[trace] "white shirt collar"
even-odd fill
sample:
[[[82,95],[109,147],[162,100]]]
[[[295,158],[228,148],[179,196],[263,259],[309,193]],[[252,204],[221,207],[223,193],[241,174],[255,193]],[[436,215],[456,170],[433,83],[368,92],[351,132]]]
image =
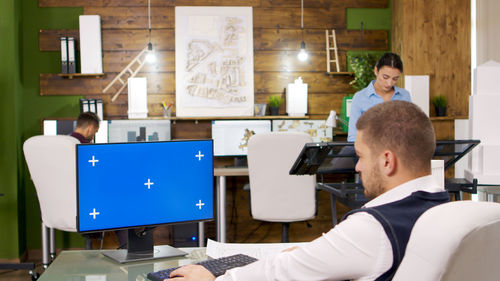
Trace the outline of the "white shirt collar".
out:
[[[363,207],[373,207],[385,204],[399,200],[404,198],[416,191],[424,191],[432,193],[437,192],[441,192],[445,190],[437,183],[433,175],[428,175],[411,180],[400,185],[382,194],[368,202]]]

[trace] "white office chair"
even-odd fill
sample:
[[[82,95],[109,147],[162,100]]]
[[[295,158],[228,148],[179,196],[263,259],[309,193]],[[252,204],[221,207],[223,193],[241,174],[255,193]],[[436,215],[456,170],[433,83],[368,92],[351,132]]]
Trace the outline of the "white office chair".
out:
[[[76,167],[75,156],[76,144],[80,143],[75,137],[59,135],[57,136],[34,136],[25,141],[23,148],[26,161],[36,190],[41,212],[42,226],[42,239],[43,265],[46,267],[50,263],[49,258],[49,247],[53,259],[55,256],[55,240],[54,229],[71,232],[76,232]]]
[[[457,201],[437,206],[424,213],[417,221],[412,231],[405,255],[392,281],[420,280],[425,281],[441,281],[500,280],[500,242],[500,204],[487,202]]]
[[[272,222],[281,222],[283,226],[282,235],[282,242],[288,242],[288,230],[290,222],[303,221],[314,218],[316,208],[316,194],[315,190],[316,180],[315,176],[305,176],[289,175],[289,171],[305,143],[312,142],[311,136],[305,133],[293,132],[274,132],[257,134],[251,137],[248,143],[248,161],[250,188],[251,211],[253,219]]]

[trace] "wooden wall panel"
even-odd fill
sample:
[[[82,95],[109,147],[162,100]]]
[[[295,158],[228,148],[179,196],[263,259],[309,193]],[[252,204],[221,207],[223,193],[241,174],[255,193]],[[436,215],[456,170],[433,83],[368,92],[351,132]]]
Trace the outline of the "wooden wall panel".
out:
[[[454,120],[450,119],[448,120],[444,120],[434,119],[436,120],[432,120],[432,124],[433,124],[437,140],[453,140],[454,138]]]
[[[116,75],[116,73],[107,73],[106,77],[98,79],[92,78],[81,78],[69,79],[53,74],[40,74],[40,95],[98,95],[102,94],[102,90]],[[165,94],[174,93],[175,89],[175,84],[170,81],[175,81],[174,77],[174,73],[147,73],[148,83],[148,93],[153,94]],[[139,73],[137,77],[144,76]]]
[[[114,0],[39,0],[39,7],[96,7],[126,7],[147,6],[148,0],[122,0],[118,1]],[[387,8],[388,0],[356,0],[344,1],[318,0],[304,2],[304,7],[309,8],[336,8],[340,7],[345,8]],[[151,7],[192,6],[229,6],[226,0],[151,0]],[[230,6],[275,7],[300,7],[300,1],[280,0],[232,0]]]
[[[254,74],[255,103],[265,102],[270,95],[279,94],[284,95],[286,86],[300,76],[309,84],[309,114],[311,118],[324,119],[331,109],[340,111],[342,96],[355,92],[348,84],[353,78],[348,76],[326,76],[325,29],[336,28],[341,69],[346,70],[346,50],[386,50],[388,46],[388,32],[380,30],[345,30],[345,7],[387,7],[388,0],[333,1],[323,0],[305,2],[304,20],[305,30],[300,30],[300,1],[268,0],[238,1],[221,0],[167,1],[152,0],[152,40],[158,59],[154,66],[146,65],[138,75],[148,77],[149,109],[149,116],[162,116],[160,101],[175,102],[175,6],[212,6],[216,5],[253,6],[254,40]],[[88,78],[67,79],[53,74],[40,74],[40,95],[84,95],[90,97],[104,98],[106,118],[125,118],[127,114],[127,88],[114,104],[110,102],[110,94],[102,94],[102,90],[130,61],[141,50],[145,47],[149,39],[147,28],[147,1],[119,0],[87,1],[39,0],[39,7],[52,7],[79,6],[84,7],[84,14],[101,14],[102,26],[103,66],[106,76],[100,79]],[[44,51],[59,51],[59,36],[74,36],[78,42],[78,30],[39,30],[39,50]],[[300,62],[295,58],[303,37],[311,58],[305,62]],[[285,114],[284,104],[279,113]]]
[[[353,79],[349,76],[340,76],[332,77],[324,73],[304,72],[256,72],[254,76],[255,90],[256,94],[273,93],[284,93],[286,86],[300,76],[303,80],[308,82],[308,92],[326,93],[350,94],[354,91],[347,83]],[[40,74],[40,95],[80,95],[82,94],[97,95],[102,93],[102,89],[116,76],[116,73],[107,73],[106,77],[100,79],[88,78],[69,79],[53,74]],[[155,94],[165,94],[174,93],[175,89],[175,83],[173,83],[175,74],[168,72],[162,72],[158,73],[147,73],[148,81],[148,93]]]
[[[274,29],[254,28],[254,51],[272,50],[279,51],[297,51],[300,46],[300,42],[302,39],[302,32],[298,29]],[[336,30],[338,48],[341,50],[388,50],[388,32],[384,30],[371,30],[362,32],[355,30]],[[138,51],[142,50],[149,40],[149,35],[147,29],[130,29],[124,30],[116,29],[102,30],[103,45],[102,47],[104,51],[134,50]],[[79,36],[78,30],[40,30],[39,35],[39,47],[40,51],[60,51],[59,37],[63,36],[73,36],[78,42]],[[174,51],[175,47],[175,33],[173,28],[168,29],[152,29],[151,40],[156,50],[169,51]],[[307,50],[316,51],[325,51],[325,30],[321,29],[304,30],[304,41],[307,42],[306,46]],[[79,49],[79,43],[75,46]]]
[[[39,0],[39,7],[140,7],[148,5],[148,0],[71,0]],[[163,7],[186,6],[259,6],[261,0],[232,0],[229,5],[227,0],[198,0],[194,1],[190,0],[151,0],[151,7]],[[380,2],[382,0],[376,0]]]
[[[328,10],[338,8],[387,8],[388,4],[388,0],[358,0],[342,1],[320,0],[316,0],[312,1],[304,1],[304,8],[313,8],[326,9]],[[286,7],[290,8],[295,7],[301,7],[301,1],[281,0],[261,0],[261,7]]]
[[[353,92],[353,89],[348,84],[353,78],[349,76],[340,76],[332,77],[323,72],[319,73],[309,72],[256,72],[254,76],[255,89],[254,89],[257,94],[262,93],[284,93],[286,87],[288,83],[292,83],[299,76],[308,83],[308,92],[336,93],[349,94]]]
[[[280,8],[254,8],[253,13],[253,21],[254,27],[269,28],[301,28],[301,8]],[[304,28],[310,29],[313,28],[321,28],[325,29],[332,28],[345,28],[346,20],[346,14],[344,9],[336,9],[332,10],[309,8],[304,8]]]
[[[427,0],[402,0],[393,2],[393,46],[395,51],[400,53],[404,62],[406,75],[430,75],[430,96],[445,95],[448,99],[448,116],[468,116],[468,97],[471,91],[470,48],[470,1],[464,0],[439,0],[435,1]]]
[[[211,120],[204,120],[202,121],[178,121],[172,122],[171,127],[171,134],[177,139],[196,139],[211,138]]]
[[[114,52],[110,51],[103,51],[103,68],[105,73],[112,73],[115,75],[120,72],[123,68],[127,66],[130,62],[140,51],[118,51]],[[140,73],[163,72],[168,72],[175,73],[175,55],[174,51],[156,51],[155,54],[157,59],[155,64],[145,64]]]
[[[100,15],[101,19],[101,25],[102,29],[137,29],[142,28],[146,30],[148,27],[148,18],[147,7],[84,7],[84,14],[89,15]],[[162,28],[171,28],[174,26],[175,22],[174,16],[175,12],[173,7],[156,7],[151,10],[151,24],[155,29]]]
[[[97,14],[101,16],[101,25],[103,29],[127,29],[148,28],[147,7],[84,7],[84,14]],[[301,8],[284,8],[280,7],[278,8],[253,8],[253,24],[254,28],[301,28]],[[345,28],[345,9],[335,9],[331,10],[311,8],[304,8],[304,27],[308,29],[315,28]],[[175,12],[175,7],[155,7],[151,12],[151,25],[155,28],[170,28],[174,26],[175,22],[174,16]]]
[[[102,47],[103,51],[140,51],[146,46],[149,41],[149,34],[147,29],[136,29],[120,30],[115,29],[107,30],[102,30]],[[79,30],[40,30],[39,35],[39,47],[40,51],[60,51],[60,47],[59,38],[62,36],[73,36],[78,42],[79,38]],[[175,51],[175,37],[173,29],[154,29],[151,33],[151,41],[153,44],[155,50],[166,51]],[[76,44],[77,51],[79,49],[79,44]]]

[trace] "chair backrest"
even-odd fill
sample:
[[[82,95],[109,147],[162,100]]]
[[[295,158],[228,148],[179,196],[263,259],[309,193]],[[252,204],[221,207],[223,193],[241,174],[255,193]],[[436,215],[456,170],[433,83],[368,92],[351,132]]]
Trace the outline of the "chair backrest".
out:
[[[252,215],[254,219],[276,222],[289,222],[306,220],[314,217],[316,206],[315,188],[316,182],[315,176],[295,175],[289,175],[289,171],[299,154],[305,143],[312,142],[311,136],[305,133],[295,132],[273,132],[257,134],[251,137],[248,143],[248,161]]]
[[[72,232],[76,232],[76,163],[75,158],[76,144],[80,143],[75,137],[59,135],[57,136],[34,136],[25,141],[23,148],[25,157],[37,194],[41,211],[42,222],[48,227]]]
[[[424,213],[416,223],[412,231],[405,255],[393,279],[394,281],[413,280],[439,280],[443,281],[488,280],[500,280],[500,242],[500,204],[488,202],[456,201],[437,206]]]

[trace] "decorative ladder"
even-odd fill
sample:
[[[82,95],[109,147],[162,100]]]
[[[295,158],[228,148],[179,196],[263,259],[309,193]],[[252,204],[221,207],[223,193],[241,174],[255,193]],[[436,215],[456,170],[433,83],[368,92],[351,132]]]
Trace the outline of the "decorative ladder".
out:
[[[336,72],[340,72],[338,57],[338,53],[336,39],[336,34],[334,29],[332,29],[330,34],[329,35],[329,30],[325,30],[326,34],[326,45],[327,65],[327,73],[331,73],[331,63],[335,63],[336,65]],[[331,53],[333,50],[335,59],[331,60]]]
[[[145,59],[145,55],[148,49],[147,45],[119,74],[104,88],[102,92],[105,93],[116,83],[119,82],[122,84],[116,93],[112,96],[111,102],[115,101],[123,90],[128,84],[128,78],[132,78],[136,76],[136,75],[141,69],[144,65],[146,61]],[[137,68],[133,71],[132,67],[137,64]]]

